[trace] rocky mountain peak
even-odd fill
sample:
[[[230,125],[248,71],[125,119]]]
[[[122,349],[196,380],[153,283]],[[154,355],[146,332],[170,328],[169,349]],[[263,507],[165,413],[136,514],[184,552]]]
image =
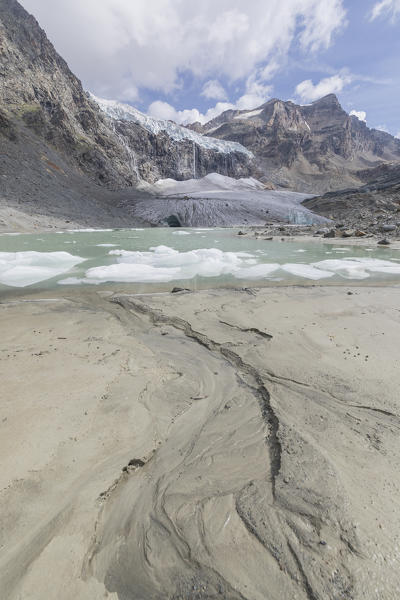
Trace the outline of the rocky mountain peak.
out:
[[[237,111],[229,110],[203,126],[200,131],[217,138],[239,142],[249,148],[257,158],[257,174],[264,182],[271,182],[275,185],[313,193],[348,187],[354,187],[360,184],[359,172],[389,161],[400,161],[400,141],[386,133],[369,129],[366,124],[349,115],[342,107],[335,94],[329,94],[307,105],[298,105],[291,101],[284,101],[274,98],[266,102],[256,109]]]
[[[312,104],[316,106],[323,106],[321,105],[336,107],[342,110],[343,110],[337,97],[334,93],[331,93],[326,95],[319,99],[315,100]]]

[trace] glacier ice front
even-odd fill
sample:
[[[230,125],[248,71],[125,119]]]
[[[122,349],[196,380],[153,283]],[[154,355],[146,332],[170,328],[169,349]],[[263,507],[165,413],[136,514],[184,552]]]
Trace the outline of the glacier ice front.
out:
[[[263,183],[251,177],[236,179],[216,173],[211,173],[201,178],[178,181],[170,178],[151,183],[141,181],[139,187],[153,196],[137,200],[134,208],[135,216],[153,223],[164,223],[167,216],[172,216],[183,227],[209,227],[216,223],[223,227],[231,227],[247,225],[263,225],[267,219],[276,220],[299,224],[328,223],[327,219],[313,213],[300,203],[311,195],[287,191],[266,189]]]
[[[102,111],[106,113],[109,117],[116,120],[129,121],[136,123],[148,131],[156,135],[163,131],[167,133],[169,137],[177,141],[189,140],[199,146],[225,154],[238,152],[253,158],[253,153],[239,143],[220,140],[202,135],[168,120],[162,120],[156,119],[145,114],[130,105],[115,101],[98,98],[92,94],[91,96],[98,105]]]
[[[47,252],[26,251],[24,252],[0,252],[0,283],[12,287],[25,287],[49,279],[67,272],[73,267],[87,259],[72,255],[66,252]]]

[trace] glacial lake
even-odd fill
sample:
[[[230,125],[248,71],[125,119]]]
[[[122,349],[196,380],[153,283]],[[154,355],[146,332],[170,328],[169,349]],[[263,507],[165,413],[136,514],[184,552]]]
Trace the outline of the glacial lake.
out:
[[[199,229],[150,228],[144,229],[94,230],[78,230],[59,233],[23,234],[0,234],[0,294],[13,290],[46,290],[65,287],[102,285],[122,288],[127,286],[137,292],[170,290],[174,286],[196,289],[271,285],[310,284],[400,283],[400,250],[376,247],[376,242],[371,242],[371,246],[349,246],[317,242],[299,242],[257,239],[251,233],[245,236],[237,236],[239,229]]]

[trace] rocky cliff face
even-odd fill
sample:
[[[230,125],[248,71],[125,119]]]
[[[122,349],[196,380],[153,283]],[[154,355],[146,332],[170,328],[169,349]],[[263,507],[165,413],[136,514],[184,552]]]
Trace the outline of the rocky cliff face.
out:
[[[98,109],[85,94],[80,82],[72,73],[65,62],[56,52],[34,18],[30,15],[14,0],[0,0],[0,112],[3,125],[0,130],[14,144],[23,143],[23,131],[26,127],[39,138],[68,158],[69,163],[99,183],[113,187],[131,185],[137,178],[130,170],[126,154],[108,127]]]
[[[26,149],[28,153],[25,163],[31,161],[35,143],[47,145],[49,152],[57,152],[62,160],[77,174],[88,177],[92,182],[111,189],[119,189],[132,186],[141,178],[151,181],[164,177],[183,179],[193,176],[193,157],[197,156],[198,176],[214,171],[233,176],[250,174],[251,168],[251,158],[246,150],[230,153],[204,148],[197,144],[186,140],[174,140],[164,131],[158,135],[148,131],[139,124],[118,122],[106,115],[85,91],[64,60],[59,56],[34,18],[26,12],[16,0],[0,0],[0,143],[5,154],[15,153],[16,145],[22,153]]]
[[[400,141],[381,131],[370,129],[355,117],[347,114],[340,105],[335,95],[331,94],[309,105],[303,106],[274,99],[253,111],[239,111],[229,110],[203,126],[197,123],[189,127],[196,131],[225,140],[233,140],[242,144],[251,150],[256,156],[259,177],[265,181],[271,181],[277,185],[296,189],[300,191],[319,192],[359,185],[361,181],[357,171],[365,171],[386,161],[400,161]]]

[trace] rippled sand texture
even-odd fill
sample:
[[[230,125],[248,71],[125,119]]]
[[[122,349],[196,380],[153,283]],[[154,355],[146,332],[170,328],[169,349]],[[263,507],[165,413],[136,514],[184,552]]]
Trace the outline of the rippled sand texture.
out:
[[[0,475],[0,588],[6,599],[95,600],[199,599],[298,600],[362,599],[391,600],[399,595],[399,520],[400,450],[399,365],[400,317],[397,288],[361,288],[349,296],[344,288],[285,288],[145,296],[119,296],[90,290],[40,302],[9,302],[0,305],[1,349],[0,452],[3,460]]]

